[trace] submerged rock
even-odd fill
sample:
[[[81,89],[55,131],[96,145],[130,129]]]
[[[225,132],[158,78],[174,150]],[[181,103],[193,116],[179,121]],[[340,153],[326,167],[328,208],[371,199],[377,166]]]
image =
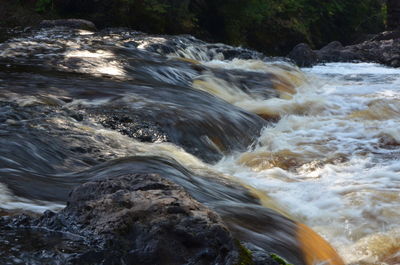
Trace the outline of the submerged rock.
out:
[[[85,110],[91,117],[106,127],[143,142],[171,142],[182,147],[188,152],[207,162],[216,162],[223,156],[235,151],[244,150],[254,142],[267,122],[254,114],[248,113],[209,94],[201,91],[183,89],[179,91],[175,89],[164,88],[161,96],[155,89],[150,92],[144,91],[141,95],[147,94],[146,99],[154,99],[155,104],[149,100],[143,101],[139,107],[122,100],[116,100],[110,104],[89,108]]]
[[[21,251],[13,253],[8,259],[16,259],[26,262],[34,260],[48,264],[57,264],[57,260],[70,264],[160,264],[227,264],[240,264],[240,249],[228,230],[222,222],[219,216],[190,197],[181,187],[155,174],[127,174],[111,179],[101,179],[83,184],[74,190],[71,194],[65,209],[57,213],[47,211],[44,215],[37,219],[22,215],[17,217],[1,219],[1,230],[6,231],[12,227],[14,233],[31,233],[42,239],[52,233],[58,236],[53,237],[52,244],[25,246],[18,246]],[[13,248],[13,244],[6,244],[1,247],[2,252],[7,251]],[[5,263],[11,261],[1,255],[0,262]],[[30,243],[26,241],[18,244]]]

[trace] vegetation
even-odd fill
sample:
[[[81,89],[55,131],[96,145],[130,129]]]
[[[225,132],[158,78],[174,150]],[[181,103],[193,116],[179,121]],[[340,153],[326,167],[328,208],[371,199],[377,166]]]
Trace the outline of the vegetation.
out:
[[[280,265],[294,265],[287,262],[287,261],[278,255],[276,254],[272,254],[270,255],[272,259],[273,259]]]
[[[48,9],[52,9],[53,7],[53,0],[38,0],[36,3],[36,9],[34,9],[38,12],[44,12],[48,10]]]
[[[233,0],[89,0],[18,0],[23,4],[29,2],[35,2],[35,10],[41,13],[56,13],[62,17],[68,17],[83,18],[91,20],[100,27],[113,26],[125,26],[152,33],[179,34],[184,33],[191,34],[204,39],[251,47],[270,54],[284,54],[300,42],[306,42],[316,48],[336,39],[347,44],[367,33],[376,33],[384,29],[385,13],[385,5],[383,0]]]
[[[236,240],[235,243],[239,251],[239,259],[236,265],[254,265],[253,259],[252,256],[252,252],[241,244],[239,240]]]

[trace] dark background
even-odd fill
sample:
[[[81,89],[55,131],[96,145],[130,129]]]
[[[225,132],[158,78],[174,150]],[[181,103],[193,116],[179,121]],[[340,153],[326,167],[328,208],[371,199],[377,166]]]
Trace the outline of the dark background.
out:
[[[377,33],[383,31],[387,25],[394,27],[391,22],[396,20],[396,13],[389,12],[389,23],[387,19],[387,6],[398,4],[398,0],[386,2],[381,0],[226,0],[73,0],[0,0],[0,27],[21,26],[29,26],[34,25],[44,18],[83,18],[93,21],[99,28],[122,26],[150,33],[165,34],[190,34],[205,40],[249,47],[263,52],[269,55],[284,55],[300,42],[306,42],[314,48],[319,48],[331,41],[338,40],[345,44],[350,44],[365,39],[370,34]]]

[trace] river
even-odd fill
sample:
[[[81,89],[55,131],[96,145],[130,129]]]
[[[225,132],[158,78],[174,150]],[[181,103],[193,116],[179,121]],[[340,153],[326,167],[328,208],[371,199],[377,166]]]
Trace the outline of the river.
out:
[[[400,264],[400,70],[370,63],[330,63],[301,70],[283,59],[269,58],[250,50],[203,42],[188,36],[153,36],[124,29],[110,29],[95,33],[81,30],[43,29],[24,34],[0,45],[0,216],[16,212],[42,212],[47,209],[56,210],[62,208],[71,188],[97,176],[131,171],[154,172],[167,175],[187,189],[196,199],[212,208],[240,229],[256,233],[250,227],[262,223],[266,213],[252,202],[245,192],[230,185],[224,186],[220,182],[239,183],[261,199],[263,205],[298,223],[306,224],[334,246],[346,264]],[[256,238],[269,230],[258,229]],[[245,225],[240,220],[242,216],[249,217]],[[284,242],[289,249],[292,242]],[[246,206],[253,212],[250,216]]]

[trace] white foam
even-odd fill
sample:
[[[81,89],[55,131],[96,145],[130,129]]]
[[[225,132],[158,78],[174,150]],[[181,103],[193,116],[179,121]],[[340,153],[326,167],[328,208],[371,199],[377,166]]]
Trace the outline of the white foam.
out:
[[[304,68],[303,71],[315,74],[320,74],[341,75],[352,75],[356,74],[371,75],[380,75],[400,74],[400,69],[387,67],[379,64],[371,63],[325,63],[327,64],[322,64],[315,66],[311,68]]]
[[[318,88],[300,91],[300,95],[277,107],[286,115],[275,125],[264,129],[257,146],[244,157],[240,154],[226,158],[215,165],[218,170],[232,174],[250,185],[262,190],[286,208],[292,216],[316,229],[337,247],[343,250],[343,246],[351,246],[364,237],[400,228],[400,166],[398,145],[400,138],[400,115],[397,115],[397,101],[400,94],[400,70],[389,68],[374,64],[352,64],[338,63],[318,66],[305,70]],[[250,156],[258,157],[259,161],[270,159],[276,154],[278,159],[280,152],[289,152],[300,155],[303,165],[296,165],[288,170],[277,168],[264,168],[255,166],[251,163],[247,166],[240,164]],[[313,98],[318,98],[317,104],[305,104],[310,108],[303,113],[288,111],[301,101],[303,104]],[[345,256],[346,262],[356,262],[364,259],[365,255],[348,257],[348,252]]]

